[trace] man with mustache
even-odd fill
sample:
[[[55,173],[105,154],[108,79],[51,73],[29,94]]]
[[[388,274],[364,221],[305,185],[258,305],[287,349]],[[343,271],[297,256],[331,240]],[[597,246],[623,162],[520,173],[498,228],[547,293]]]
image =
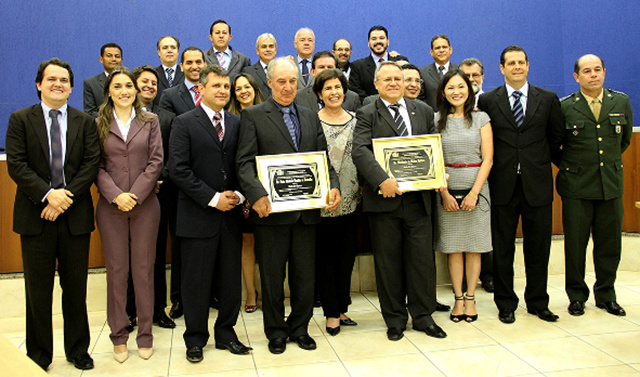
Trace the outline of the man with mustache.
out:
[[[337,60],[337,68],[342,69],[343,73],[348,80],[350,76],[351,70],[350,58],[352,53],[351,44],[348,40],[343,38],[335,41],[333,47],[332,53],[333,53]]]
[[[471,82],[475,96],[475,106],[477,107],[478,100],[481,94],[484,93],[482,86],[484,78],[484,70],[482,62],[478,59],[473,57],[465,59],[460,63],[459,68],[467,75]],[[484,253],[483,256],[488,254]]]
[[[437,88],[442,78],[449,70],[458,68],[458,65],[450,62],[450,57],[452,53],[452,48],[448,36],[442,34],[438,34],[431,39],[431,44],[430,53],[435,62],[421,68],[421,75],[424,81],[423,87],[424,91],[421,97],[426,103],[434,109],[436,109],[436,103],[435,96]]]
[[[104,67],[104,71],[94,76],[92,76],[84,80],[83,87],[83,107],[85,112],[95,118],[98,116],[98,109],[104,100],[103,90],[105,81],[108,76],[115,67],[122,65],[122,50],[120,46],[113,42],[105,44],[101,48],[99,61]]]

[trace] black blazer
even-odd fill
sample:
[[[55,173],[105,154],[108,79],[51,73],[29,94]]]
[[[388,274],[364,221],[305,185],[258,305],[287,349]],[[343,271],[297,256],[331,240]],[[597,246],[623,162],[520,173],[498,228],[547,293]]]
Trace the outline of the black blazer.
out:
[[[156,114],[158,117],[162,138],[164,162],[162,172],[159,178],[162,181],[166,181],[169,177],[168,165],[169,151],[169,142],[171,130],[172,123],[175,118],[175,114],[165,109],[154,103],[151,103],[149,111]]]
[[[50,189],[50,167],[49,146],[45,121],[41,105],[37,104],[12,113],[9,120],[6,139],[7,165],[9,174],[17,185],[14,208],[13,230],[22,235],[37,235],[41,233],[44,221],[39,215],[47,204],[40,201]],[[86,234],[94,231],[93,206],[90,189],[97,175],[100,152],[97,129],[94,119],[88,115],[69,106],[67,116],[67,141],[64,168],[66,188],[74,194],[73,203],[66,212],[70,234],[75,235]]]
[[[178,64],[176,67],[176,72],[174,72],[174,77],[172,82],[173,86],[169,86],[163,66],[159,65],[155,69],[158,74],[157,94],[153,102],[155,106],[159,104],[161,95],[163,91],[171,87],[176,86],[180,83],[184,81],[184,74]]]
[[[351,63],[351,71],[349,79],[349,83],[350,89],[357,93],[362,101],[369,95],[378,94],[374,84],[374,78],[376,65],[371,55]],[[409,61],[407,57],[399,55],[395,57],[389,57],[390,61],[404,60]]]
[[[104,86],[107,77],[104,72],[102,72],[84,80],[83,85],[83,105],[84,111],[93,117],[97,119],[99,107],[104,102]]]
[[[317,112],[319,110],[318,105],[318,99],[316,93],[313,92],[313,87],[307,87],[303,89],[298,89],[295,99],[296,104],[307,108],[313,110]],[[345,95],[344,101],[342,106],[345,110],[354,112],[358,110],[361,106],[361,102],[359,97],[354,91],[348,90]]]
[[[423,81],[422,94],[421,92],[420,98],[426,102],[430,106],[434,109],[436,109],[436,101],[435,97],[438,85],[440,84],[441,78],[435,66],[435,63],[433,63],[428,65],[421,68],[420,71],[421,77]],[[459,68],[458,64],[451,63],[449,69],[449,70],[453,70]]]
[[[267,78],[265,73],[259,60],[258,62],[250,66],[244,67],[242,72],[246,73],[252,76],[257,82],[261,92],[265,100],[271,96],[271,89],[268,84]]]
[[[227,213],[207,205],[216,193],[228,190],[240,191],[235,169],[235,159],[237,147],[240,118],[224,110],[224,123],[225,129],[223,141],[221,143],[212,122],[200,105],[197,108],[175,118],[170,138],[170,152],[169,167],[172,180],[179,188],[176,235],[193,238],[208,238],[217,235],[224,220],[233,229],[241,231],[242,210],[240,205]]]
[[[242,72],[243,68],[251,65],[250,58],[243,54],[234,50],[229,46],[232,54],[230,63],[228,71],[230,79],[233,80],[236,75]],[[216,54],[212,46],[204,52],[204,57],[207,64],[211,64],[220,65]]]
[[[259,155],[266,155],[327,150],[325,135],[316,112],[301,106],[296,106],[301,130],[300,148],[296,150],[286,125],[283,120],[282,115],[272,98],[262,103],[245,109],[242,113],[237,159],[237,167],[238,175],[242,189],[250,203],[254,203],[259,198],[268,195],[257,176],[255,157]],[[267,218],[260,218],[252,209],[250,218],[253,223],[267,225],[275,225],[294,224],[301,216],[304,224],[317,224],[320,220],[320,210],[309,210],[270,214]],[[329,162],[329,173],[332,188],[339,188],[338,176]]]
[[[553,200],[553,184],[551,162],[556,161],[563,138],[563,122],[559,99],[555,93],[529,84],[527,108],[523,123],[520,127],[516,126],[505,85],[480,95],[478,107],[490,116],[493,132],[494,153],[492,169],[489,178],[492,202],[497,205],[506,205],[512,197],[516,183],[519,164],[524,195],[528,203],[533,206],[542,206],[551,204]]]
[[[178,84],[163,91],[159,106],[173,113],[177,116],[195,108],[195,104],[193,99],[183,80]]]
[[[378,138],[399,136],[394,120],[382,100],[378,100],[362,107],[356,114],[357,121],[354,133],[352,157],[360,175],[364,179],[363,210],[367,212],[388,212],[394,210],[401,202],[401,195],[393,198],[385,198],[378,193],[380,184],[387,179],[388,175],[375,159],[372,150],[372,139]],[[416,101],[405,98],[411,123],[412,135],[431,134],[436,133],[433,110],[421,101]],[[421,191],[427,215],[431,213],[431,191]]]

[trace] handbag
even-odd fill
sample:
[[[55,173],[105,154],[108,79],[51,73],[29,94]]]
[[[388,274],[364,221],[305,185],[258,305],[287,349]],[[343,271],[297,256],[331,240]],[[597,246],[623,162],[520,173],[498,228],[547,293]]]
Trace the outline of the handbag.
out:
[[[458,190],[449,189],[448,191],[455,199],[458,204],[460,208],[464,199],[469,193],[471,191],[471,187],[470,189],[456,189]],[[476,206],[478,203],[478,199],[476,199]]]

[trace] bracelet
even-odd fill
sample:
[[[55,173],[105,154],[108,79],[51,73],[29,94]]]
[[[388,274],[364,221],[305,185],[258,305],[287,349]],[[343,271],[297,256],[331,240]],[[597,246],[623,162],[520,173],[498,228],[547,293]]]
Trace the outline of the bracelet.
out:
[[[476,194],[471,191],[470,190],[468,195],[470,195],[473,199],[477,200],[478,198],[478,196]]]

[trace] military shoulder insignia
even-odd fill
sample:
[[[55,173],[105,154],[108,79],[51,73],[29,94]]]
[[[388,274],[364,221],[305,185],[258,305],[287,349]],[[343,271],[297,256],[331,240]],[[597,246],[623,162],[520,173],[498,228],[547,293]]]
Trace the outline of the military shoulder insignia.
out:
[[[563,102],[568,99],[572,97],[575,93],[573,94],[571,94],[567,96],[560,98],[560,102]]]
[[[610,93],[606,94],[610,97],[613,95],[619,95],[628,96],[623,92],[622,92],[610,89],[605,89]]]

